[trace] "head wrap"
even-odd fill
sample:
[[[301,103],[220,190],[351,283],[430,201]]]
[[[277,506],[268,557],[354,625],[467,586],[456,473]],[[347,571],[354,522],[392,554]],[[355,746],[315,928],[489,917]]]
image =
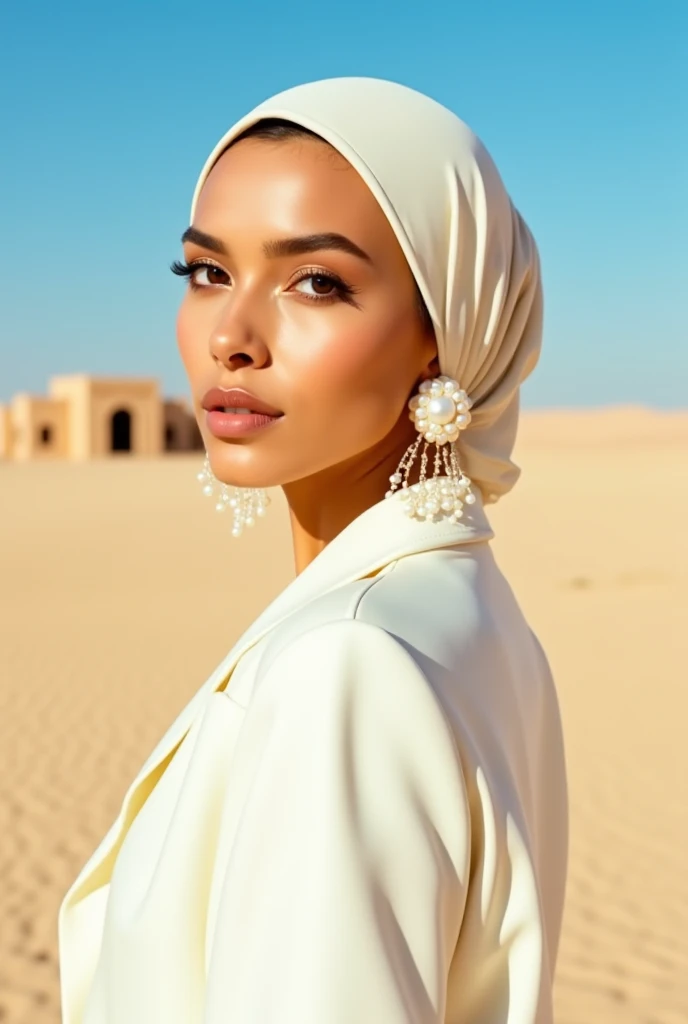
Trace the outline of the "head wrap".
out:
[[[283,118],[314,131],[339,151],[362,177],[391,224],[434,323],[441,373],[456,379],[473,401],[472,422],[459,436],[456,448],[462,470],[481,488],[485,503],[494,502],[513,487],[521,471],[510,459],[516,437],[519,409],[519,386],[538,362],[542,338],[543,304],[539,255],[531,232],[512,203],[490,154],[469,127],[447,108],[427,96],[399,84],[375,78],[351,77],[321,80],[291,88],[258,105],[224,134],[209,156],[201,172],[192,200],[191,221],[201,188],[212,166],[235,137],[262,118]]]

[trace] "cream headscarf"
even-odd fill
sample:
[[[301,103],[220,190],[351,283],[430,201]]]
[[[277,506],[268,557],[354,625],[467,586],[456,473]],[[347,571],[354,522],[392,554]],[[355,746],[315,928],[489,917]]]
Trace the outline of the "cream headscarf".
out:
[[[539,357],[542,337],[543,303],[539,257],[533,236],[509,197],[489,153],[468,126],[441,104],[407,87],[384,80],[354,77],[329,79],[301,85],[274,96],[240,119],[218,142],[202,169],[192,200],[191,222],[201,188],[213,164],[233,139],[252,124],[266,117],[284,118],[316,132],[342,154],[362,177],[393,227],[434,323],[441,372],[458,380],[473,401],[472,422],[459,436],[457,451],[461,467],[482,491],[485,503],[494,502],[513,487],[521,471],[510,459],[517,431],[520,383],[531,373]]]

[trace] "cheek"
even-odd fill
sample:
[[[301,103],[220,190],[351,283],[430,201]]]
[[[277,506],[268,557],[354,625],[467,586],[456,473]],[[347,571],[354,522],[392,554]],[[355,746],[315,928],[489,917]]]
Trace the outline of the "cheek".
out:
[[[341,323],[332,322],[331,329],[320,337],[317,344],[304,347],[302,338],[297,366],[299,370],[298,379],[304,382],[301,407],[310,417],[333,424],[340,422],[345,430],[351,431],[353,424],[358,424],[361,432],[382,437],[394,426],[416,378],[413,346],[407,330],[405,338],[400,317],[388,314],[371,318],[362,314],[343,318]]]

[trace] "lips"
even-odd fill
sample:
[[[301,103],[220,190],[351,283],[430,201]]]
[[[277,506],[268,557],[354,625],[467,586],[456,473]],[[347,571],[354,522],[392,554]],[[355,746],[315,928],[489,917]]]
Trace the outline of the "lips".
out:
[[[225,389],[216,387],[209,390],[202,400],[202,406],[206,411],[206,421],[208,428],[213,435],[224,440],[247,438],[280,422],[283,415],[280,411],[243,389]]]
[[[230,410],[235,413],[246,414],[258,414],[269,417],[276,418],[281,416],[282,412],[245,390],[236,388],[228,389],[213,387],[205,394],[202,400],[202,408],[208,412]]]

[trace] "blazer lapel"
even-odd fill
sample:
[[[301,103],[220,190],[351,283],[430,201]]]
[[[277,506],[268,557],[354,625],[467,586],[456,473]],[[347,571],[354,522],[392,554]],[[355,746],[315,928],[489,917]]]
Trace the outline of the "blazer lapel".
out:
[[[114,860],[131,823],[152,790],[210,694],[224,687],[241,657],[281,621],[314,599],[337,587],[374,573],[398,558],[427,550],[473,543],[490,539],[493,534],[476,487],[476,504],[464,507],[464,519],[457,523],[418,522],[407,518],[400,501],[384,499],[364,512],[334,539],[299,576],[294,579],[245,632],[172,723],[144,763],[126,792],[119,815],[64,897],[61,911],[105,883],[109,878]]]

